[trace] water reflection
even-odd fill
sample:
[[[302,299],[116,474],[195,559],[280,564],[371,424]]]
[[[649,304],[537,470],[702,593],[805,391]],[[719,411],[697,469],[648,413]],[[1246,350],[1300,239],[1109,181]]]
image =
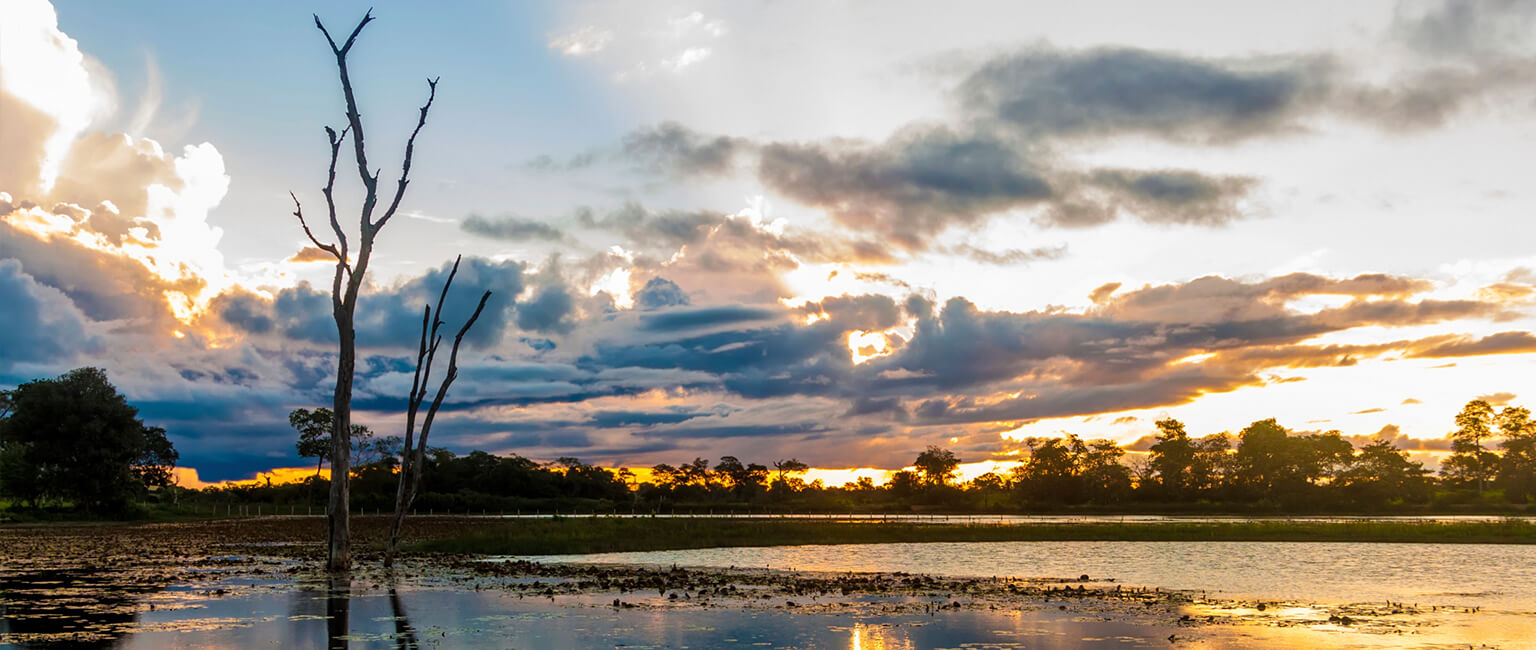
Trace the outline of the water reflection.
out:
[[[349,618],[351,602],[351,580],[349,575],[332,575],[327,580],[326,602],[327,646],[330,650],[346,650],[349,646]]]
[[[139,619],[141,597],[164,589],[167,583],[153,580],[125,582],[121,574],[94,569],[51,569],[24,571],[0,577],[0,640],[7,640],[18,647],[79,648],[115,647],[119,640],[134,629]]]
[[[1423,606],[1458,606],[1536,614],[1536,545],[1235,542],[988,542],[954,543],[789,546],[534,557],[536,561],[728,567],[764,567],[832,572],[859,571],[903,572],[958,576],[1068,577],[1082,575],[1115,579],[1118,583],[1200,591],[1231,598],[1299,599],[1326,603],[1401,602]]]
[[[389,598],[394,619],[396,648],[400,650],[414,650],[419,647],[415,630],[411,625],[396,587],[392,585],[388,591]]]

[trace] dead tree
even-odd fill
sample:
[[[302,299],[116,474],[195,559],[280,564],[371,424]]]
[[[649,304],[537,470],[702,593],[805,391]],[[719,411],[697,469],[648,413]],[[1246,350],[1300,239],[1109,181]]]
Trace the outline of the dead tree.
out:
[[[349,515],[350,495],[351,402],[356,354],[354,318],[359,295],[370,261],[376,236],[395,214],[408,186],[415,139],[423,127],[435,97],[436,79],[428,79],[429,97],[419,111],[418,121],[407,142],[398,181],[392,198],[381,215],[374,217],[380,196],[378,189],[379,171],[371,171],[366,154],[364,131],[348,71],[347,57],[363,27],[375,19],[369,10],[340,47],[316,15],[315,24],[325,37],[335,57],[346,107],[347,125],[338,133],[328,125],[325,129],[331,147],[327,181],[323,191],[336,243],[323,243],[314,234],[305,220],[299,200],[291,194],[296,208],[294,213],[312,244],[336,258],[332,289],[333,315],[338,334],[338,360],[333,409],[331,492],[327,509],[329,534],[327,568],[333,571],[348,570],[351,564]],[[340,150],[350,133],[354,157],[364,191],[359,217],[359,238],[355,256],[337,216],[337,208],[333,193]]]
[[[443,304],[459,266],[461,255],[455,262],[446,280],[434,309],[429,305],[424,311],[416,368],[409,398],[401,468],[398,478],[396,500],[384,562],[384,567],[392,566],[403,521],[415,498],[420,486],[428,438],[432,424],[451,385],[457,376],[457,357],[462,340],[480,315],[492,293],[489,289],[483,293],[474,312],[459,330],[453,340],[446,373],[441,381],[422,421],[419,436],[415,435],[418,414],[427,394],[436,353],[442,341],[439,329],[444,323],[441,318]]]

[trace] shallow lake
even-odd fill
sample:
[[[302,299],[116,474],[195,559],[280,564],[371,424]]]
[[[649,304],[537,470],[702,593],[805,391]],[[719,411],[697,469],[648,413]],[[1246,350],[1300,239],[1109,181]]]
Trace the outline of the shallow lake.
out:
[[[712,549],[530,557],[539,562],[650,564],[711,567],[757,567],[818,571],[901,572],[959,576],[1076,577],[1087,574],[1094,581],[1112,579],[1122,584],[1205,591],[1214,597],[1303,600],[1324,603],[1401,602],[1426,606],[1457,606],[1536,614],[1536,545],[1237,542],[987,542],[802,546]]]

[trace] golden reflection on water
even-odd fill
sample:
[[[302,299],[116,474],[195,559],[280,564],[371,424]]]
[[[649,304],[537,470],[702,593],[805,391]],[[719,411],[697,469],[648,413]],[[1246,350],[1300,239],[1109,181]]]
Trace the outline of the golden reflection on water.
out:
[[[869,625],[862,623],[856,623],[850,630],[850,650],[910,650],[914,648],[912,642],[903,635],[898,636],[891,627],[883,625]]]

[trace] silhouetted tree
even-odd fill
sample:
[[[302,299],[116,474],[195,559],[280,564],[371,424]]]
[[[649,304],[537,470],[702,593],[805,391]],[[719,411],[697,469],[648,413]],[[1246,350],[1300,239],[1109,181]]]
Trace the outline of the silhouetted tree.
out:
[[[1187,435],[1184,424],[1172,418],[1165,418],[1154,423],[1159,431],[1156,438],[1157,442],[1150,447],[1150,461],[1165,499],[1178,500],[1184,498],[1190,490],[1190,475],[1196,454],[1196,445]]]
[[[1130,469],[1121,462],[1125,452],[1114,441],[1104,440],[1096,440],[1088,443],[1079,457],[1080,475],[1083,486],[1084,498],[1089,502],[1104,504],[1120,502],[1126,498],[1131,489],[1131,480]]]
[[[1120,463],[1125,452],[1115,443],[1108,440],[1085,441],[1072,433],[1062,438],[1032,438],[1026,441],[1031,451],[1029,459],[1015,470],[1015,487],[1026,501],[1057,504],[1110,503],[1124,499],[1131,490],[1130,468]]]
[[[64,499],[90,510],[120,511],[147,487],[168,486],[178,455],[160,427],[146,426],[138,417],[138,410],[127,403],[99,368],[78,368],[55,379],[41,379],[19,385],[10,395],[9,415],[0,420],[0,449],[4,457],[0,485],[8,495],[35,504],[44,499]]]
[[[1474,486],[1478,495],[1482,495],[1486,483],[1493,479],[1499,463],[1498,455],[1484,448],[1484,441],[1492,435],[1491,427],[1494,416],[1493,408],[1484,400],[1471,400],[1455,418],[1457,428],[1452,434],[1452,454],[1443,461],[1441,474],[1459,484]]]
[[[381,197],[378,186],[379,172],[372,169],[367,157],[363,124],[351,83],[347,57],[364,27],[375,19],[369,10],[339,47],[316,14],[315,25],[322,32],[334,55],[346,108],[347,125],[339,134],[330,126],[325,127],[331,152],[327,181],[322,191],[327,203],[329,223],[337,242],[325,244],[316,237],[305,219],[299,200],[291,193],[295,206],[294,213],[310,242],[336,259],[332,285],[332,312],[338,335],[337,375],[333,403],[334,420],[331,457],[333,477],[327,510],[329,531],[327,568],[333,571],[345,570],[351,567],[350,504],[351,401],[355,370],[355,312],[378,234],[396,213],[408,185],[415,140],[425,123],[435,96],[436,80],[428,80],[429,96],[420,110],[416,125],[406,142],[400,175],[393,196],[382,214],[374,218]],[[353,155],[364,192],[359,212],[359,244],[355,253],[350,249],[348,237],[338,218],[334,190],[340,150],[349,133],[352,137]]]
[[[1348,467],[1338,474],[1333,485],[1339,489],[1348,500],[1360,505],[1381,506],[1396,502],[1418,503],[1427,500],[1429,493],[1428,470],[1420,463],[1412,461],[1391,442],[1384,440],[1377,440],[1359,450]]]
[[[767,467],[755,463],[743,464],[736,456],[723,456],[714,469],[715,473],[723,478],[728,483],[734,497],[739,500],[746,501],[750,500],[763,490],[764,482],[768,475]]]
[[[770,487],[776,493],[794,492],[802,488],[804,484],[802,480],[797,477],[789,477],[789,474],[802,473],[810,469],[809,465],[793,458],[775,461],[773,465],[776,475]]]
[[[1082,486],[1078,478],[1079,470],[1079,457],[1085,449],[1083,442],[1073,434],[1063,438],[1031,438],[1025,441],[1030,451],[1028,459],[1014,470],[1014,486],[1025,502],[1071,504],[1082,502]]]
[[[925,485],[930,486],[938,486],[947,485],[954,477],[956,468],[962,461],[952,451],[935,446],[930,446],[917,456],[914,464],[921,476]]]
[[[921,485],[920,478],[916,472],[904,470],[893,473],[886,486],[887,490],[895,497],[899,499],[908,499],[918,492]]]
[[[1497,484],[1505,490],[1506,498],[1512,502],[1523,503],[1536,496],[1536,421],[1532,421],[1530,411],[1523,407],[1510,406],[1502,409],[1497,418],[1500,436],[1505,439],[1499,444],[1504,451],[1499,461]]]
[[[289,423],[300,435],[295,445],[298,456],[308,458],[317,458],[317,479],[325,462],[330,459],[332,442],[330,433],[334,424],[334,413],[328,408],[320,407],[313,410],[301,408],[291,411],[289,415]],[[355,451],[367,444],[373,433],[366,425],[351,424],[351,437]]]

